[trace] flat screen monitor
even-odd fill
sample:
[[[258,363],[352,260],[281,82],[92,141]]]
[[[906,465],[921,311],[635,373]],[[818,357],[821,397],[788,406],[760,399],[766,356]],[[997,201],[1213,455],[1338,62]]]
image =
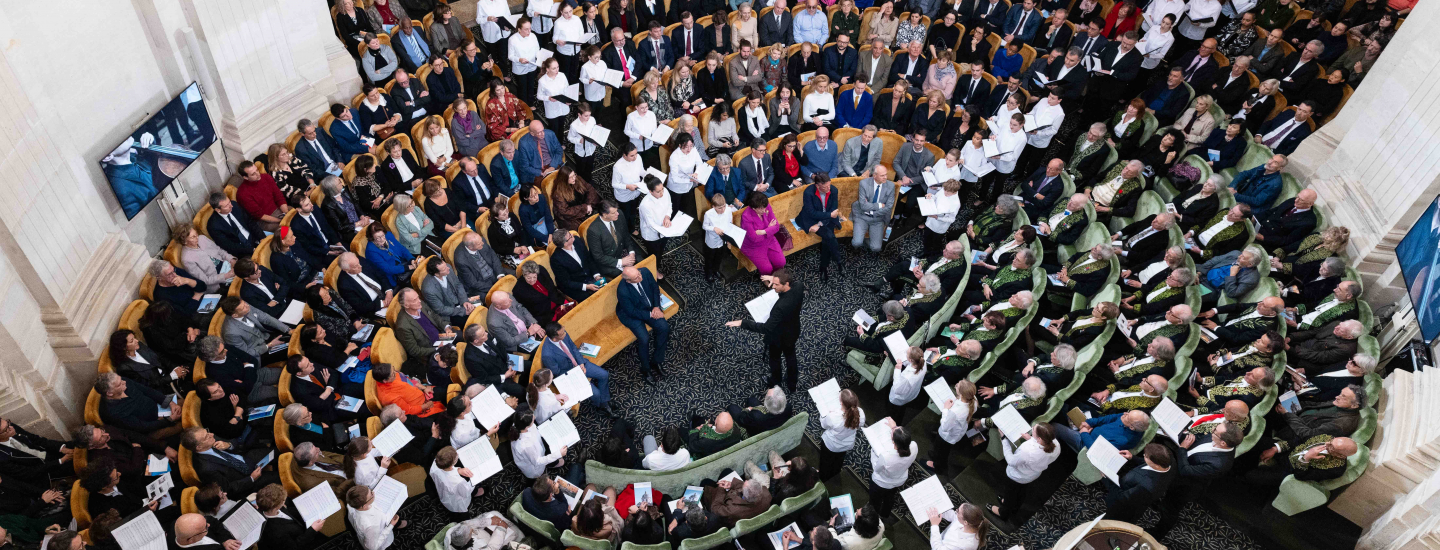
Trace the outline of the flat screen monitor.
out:
[[[1436,197],[1397,246],[1396,252],[1421,331],[1423,339],[1428,344],[1440,334],[1440,197]]]
[[[190,165],[217,139],[197,83],[192,83],[120,143],[99,162],[128,220],[133,218]]]

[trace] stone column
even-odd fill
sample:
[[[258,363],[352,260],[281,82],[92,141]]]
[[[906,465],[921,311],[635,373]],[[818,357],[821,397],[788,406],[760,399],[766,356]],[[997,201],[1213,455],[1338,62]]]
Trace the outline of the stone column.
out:
[[[1331,225],[1349,227],[1351,234],[1349,257],[1366,284],[1366,298],[1377,304],[1392,302],[1404,295],[1404,284],[1393,249],[1440,190],[1440,107],[1440,7],[1421,4],[1411,13],[1366,78],[1337,117],[1304,142],[1291,157],[1289,170],[1317,191]]]

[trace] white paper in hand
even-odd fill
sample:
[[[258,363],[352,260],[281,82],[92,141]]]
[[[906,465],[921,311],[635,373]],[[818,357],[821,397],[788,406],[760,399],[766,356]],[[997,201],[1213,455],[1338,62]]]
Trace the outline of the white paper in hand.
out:
[[[581,368],[573,368],[564,375],[557,377],[553,380],[556,391],[567,396],[566,406],[573,406],[593,396],[593,388]]]
[[[666,143],[674,132],[674,128],[664,124],[662,124],[657,126],[656,130],[649,136],[650,140],[661,144]]]
[[[745,304],[746,309],[757,323],[764,323],[768,321],[772,308],[778,301],[779,297],[778,292],[771,290]]]
[[[646,169],[645,175],[650,175],[656,177],[662,184],[668,179],[668,175],[654,167],[650,167]]]
[[[265,520],[264,516],[259,513],[249,501],[242,501],[234,511],[221,522],[233,536],[237,537],[240,543],[240,549],[248,548],[259,540]]]
[[[392,456],[412,440],[414,436],[402,422],[395,421],[380,432],[371,443],[379,456],[386,457]]]
[[[918,526],[928,522],[930,509],[934,509],[939,514],[953,510],[954,506],[938,477],[934,475],[902,491],[901,496]]]
[[[563,413],[554,415],[551,419],[539,426],[539,432],[552,453],[557,452],[562,448],[572,446],[580,442],[581,438],[569,415]]]
[[[883,340],[890,354],[893,361],[897,364],[904,362],[907,358],[910,347],[905,336],[901,330],[897,330],[887,335]]]
[[[297,300],[291,300],[286,309],[279,318],[280,322],[293,326],[299,324],[303,319],[303,313],[306,305],[303,301]]]
[[[607,69],[600,80],[600,82],[615,88],[622,86],[624,77],[623,73],[621,71],[612,69]]]
[[[940,210],[937,204],[937,198],[933,197],[921,197],[917,202],[922,216],[929,216],[939,214]],[[927,172],[926,175],[931,174]]]
[[[952,388],[944,378],[939,378],[923,388],[927,394],[936,405],[939,408],[943,411],[947,401],[952,401],[956,399],[955,395]]]
[[[575,84],[571,84],[561,92],[561,95],[572,100],[579,100],[580,88],[578,83]]]
[[[699,185],[703,185],[707,182],[714,170],[714,167],[706,163],[700,163],[695,170],[695,176],[699,183]]]
[[[491,385],[484,390],[474,401],[472,410],[477,418],[487,430],[495,428],[501,422],[513,414],[514,410],[505,401],[495,386]]]
[[[999,156],[1001,153],[995,140],[991,139],[982,142],[984,154],[987,158]]]
[[[1167,397],[1163,399],[1152,412],[1153,419],[1157,422],[1158,428],[1172,439],[1178,445],[1190,424],[1191,419],[1182,409]]]
[[[1103,437],[1097,437],[1091,444],[1087,451],[1088,456],[1093,465],[1114,483],[1119,484],[1118,472],[1124,465],[1126,460],[1110,442]]]
[[[322,521],[341,510],[341,505],[328,481],[325,481],[295,498],[293,504],[302,517],[305,524],[309,525],[317,521]]]
[[[833,413],[839,413],[843,410],[840,401],[840,395],[841,389],[836,378],[832,378],[817,386],[810,388],[808,392],[814,402],[821,417],[827,416]]]
[[[668,227],[657,227],[656,230],[660,235],[667,237],[679,237],[684,235],[694,220],[693,217],[683,212],[676,212],[671,220],[671,225]]]
[[[1031,427],[1012,403],[1004,407],[992,417],[992,422],[1007,440],[1018,445],[1022,434],[1027,433]]]
[[[405,484],[387,475],[381,477],[380,481],[372,490],[374,494],[374,500],[372,504],[372,509],[384,511],[384,517],[388,518],[397,514],[408,496],[408,490]]]
[[[123,550],[167,550],[167,538],[165,532],[156,518],[153,511],[146,510],[136,517],[113,529],[110,533]]]
[[[472,486],[477,485],[481,482],[499,472],[503,470],[503,464],[490,443],[489,439],[485,437],[480,437],[456,451],[461,464],[473,474],[470,480]],[[566,416],[562,414],[556,416]]]
[[[874,324],[877,321],[862,308],[857,310],[852,316],[852,320],[856,322],[858,326],[862,327],[868,331]]]
[[[735,241],[736,246],[743,246],[746,235],[746,230],[732,224],[726,224],[719,226],[727,237],[728,236]]]
[[[887,421],[890,417],[886,417],[877,421],[869,426],[862,429],[862,432],[865,436],[872,449],[881,452],[895,452],[895,447],[892,436],[893,430]]]

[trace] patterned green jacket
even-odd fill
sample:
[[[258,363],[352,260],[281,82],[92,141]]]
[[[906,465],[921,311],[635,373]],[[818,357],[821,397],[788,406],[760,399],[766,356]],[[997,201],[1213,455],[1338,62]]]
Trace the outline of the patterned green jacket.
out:
[[[1310,312],[1308,304],[1298,304],[1297,309],[1297,319],[1299,323],[1296,329],[1301,331],[1323,326],[1336,320],[1358,316],[1356,301],[1352,299],[1348,302],[1342,302],[1322,311],[1310,322],[1305,322],[1303,317]],[[1337,301],[1336,296],[1332,294],[1316,305],[1314,311],[1319,311],[1326,306]]]
[[[984,211],[974,218],[975,241],[971,243],[972,249],[982,250],[993,244],[997,244],[1004,241],[1014,231],[1008,231],[1014,224],[1014,216],[1002,216],[994,212],[993,208]]]
[[[1124,397],[1117,399],[1111,399],[1101,405],[1101,414],[1111,414],[1136,410],[1151,410],[1160,403],[1164,396],[1151,397],[1141,394]],[[1117,393],[1142,392],[1141,388],[1137,385],[1118,390],[1114,384],[1107,387],[1112,396]]]
[[[1202,261],[1207,261],[1218,255],[1242,248],[1249,237],[1249,225],[1244,220],[1227,226],[1209,239],[1208,243],[1202,245],[1199,241],[1199,237],[1208,230],[1221,222],[1228,214],[1229,210],[1222,210],[1204,224],[1194,230],[1196,243],[1200,248]]]
[[[1273,368],[1273,353],[1264,351],[1253,350],[1253,346],[1247,346],[1239,350],[1233,351],[1226,349],[1221,349],[1216,352],[1217,358],[1221,358],[1228,354],[1250,353],[1235,359],[1229,363],[1213,368],[1214,376],[1202,377],[1201,382],[1206,386],[1215,386],[1217,378],[1232,379],[1258,367]]]
[[[1185,287],[1172,287],[1165,283],[1164,288],[1160,293],[1155,295],[1153,299],[1149,299],[1149,293],[1154,291],[1138,290],[1131,294],[1137,299],[1135,306],[1138,310],[1151,303],[1159,303],[1179,295],[1183,296],[1185,292]]]
[[[1146,355],[1149,343],[1157,338],[1161,337],[1172,338],[1170,339],[1177,340],[1173,337],[1182,333],[1187,333],[1190,327],[1186,324],[1178,324],[1168,323],[1152,330],[1143,337],[1137,340],[1137,344],[1131,353],[1136,357]],[[1177,348],[1185,342],[1175,342]]]
[[[894,332],[899,331],[909,323],[909,316],[908,312],[891,322],[887,323],[882,326],[877,325],[871,332],[861,337],[861,341],[868,344],[876,342],[881,342],[885,337]],[[873,364],[878,364],[883,362],[884,354],[856,348],[849,348],[860,353],[865,357],[866,362]],[[894,358],[898,361],[905,358]]]
[[[1129,198],[1141,192],[1144,183],[1142,178],[1138,177],[1124,179],[1119,188],[1107,206],[1113,209],[1119,208],[1122,202],[1132,202]],[[1098,181],[1097,185],[1107,183],[1120,176],[1126,167],[1126,163],[1118,163],[1113,167],[1102,177]],[[1122,215],[1119,212],[1114,215]]]
[[[1302,240],[1294,254],[1286,254],[1283,248],[1277,250],[1274,255],[1283,259],[1280,271],[1285,274],[1293,274],[1295,265],[1322,261],[1334,255],[1333,251],[1322,246],[1323,242],[1322,236],[1318,233],[1307,236]]]
[[[1264,396],[1266,392],[1258,387],[1247,384],[1225,383],[1227,384],[1210,387],[1196,399],[1196,409],[1198,413],[1207,413],[1222,412],[1225,403],[1232,399],[1238,399],[1243,401],[1253,408]]]
[[[1073,212],[1061,219],[1059,223],[1051,227],[1051,236],[1064,233],[1077,223],[1088,222],[1087,213],[1084,209]],[[1039,221],[1044,221],[1048,223],[1048,219],[1064,212],[1068,205],[1067,201],[1062,200],[1057,202],[1045,220],[1032,220],[1038,225]]]
[[[1346,458],[1328,454],[1307,462],[1300,460],[1310,448],[1330,442],[1334,437],[1330,435],[1319,435],[1311,438],[1299,445],[1287,456],[1292,470],[1297,479],[1315,481],[1340,477],[1348,466]]]

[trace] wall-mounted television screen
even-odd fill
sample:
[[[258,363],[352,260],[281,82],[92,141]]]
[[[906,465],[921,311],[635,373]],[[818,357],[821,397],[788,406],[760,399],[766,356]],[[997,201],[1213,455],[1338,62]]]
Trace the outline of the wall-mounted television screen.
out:
[[[1436,197],[1395,249],[1423,338],[1429,344],[1440,334],[1440,197]]]
[[[120,143],[99,162],[127,218],[132,219],[162,191],[207,148],[216,141],[216,136],[197,83],[192,83]]]

